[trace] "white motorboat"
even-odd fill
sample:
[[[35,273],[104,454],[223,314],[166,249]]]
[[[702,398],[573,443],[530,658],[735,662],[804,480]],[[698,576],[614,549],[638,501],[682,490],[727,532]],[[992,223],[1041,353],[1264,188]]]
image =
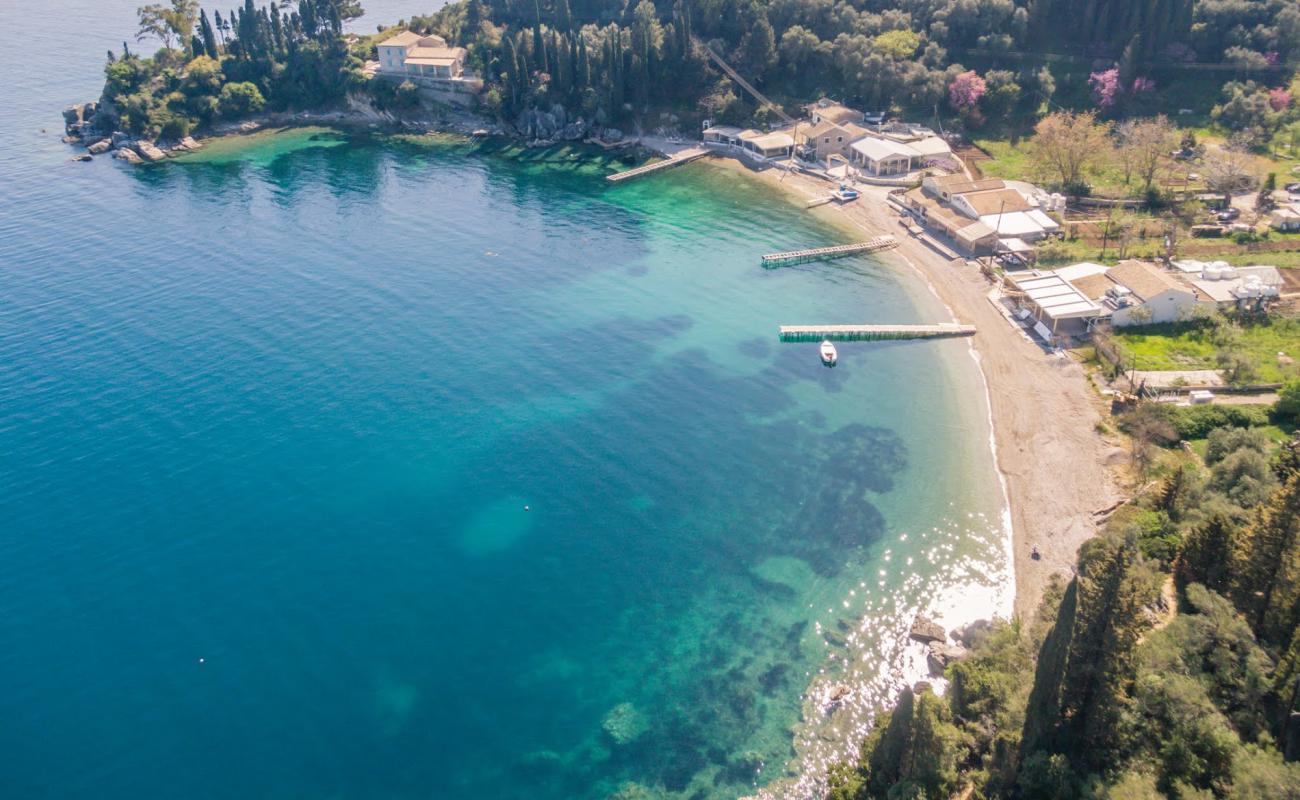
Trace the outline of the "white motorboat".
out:
[[[821,343],[820,348],[820,356],[823,364],[829,367],[833,367],[837,364],[838,354],[836,348],[832,342],[826,340]]]
[[[859,198],[860,193],[846,184],[842,183],[831,194],[832,198],[841,203],[850,202]]]

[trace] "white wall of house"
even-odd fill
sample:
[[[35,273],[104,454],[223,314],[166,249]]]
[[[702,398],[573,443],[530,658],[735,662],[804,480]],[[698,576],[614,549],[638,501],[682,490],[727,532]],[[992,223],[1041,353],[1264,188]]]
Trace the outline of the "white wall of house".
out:
[[[1115,327],[1176,322],[1190,320],[1198,303],[1196,296],[1192,292],[1173,289],[1168,289],[1142,303],[1116,309],[1111,316],[1112,323]]]
[[[404,71],[404,63],[407,50],[406,46],[380,46],[378,50],[380,69],[385,71],[398,72]]]

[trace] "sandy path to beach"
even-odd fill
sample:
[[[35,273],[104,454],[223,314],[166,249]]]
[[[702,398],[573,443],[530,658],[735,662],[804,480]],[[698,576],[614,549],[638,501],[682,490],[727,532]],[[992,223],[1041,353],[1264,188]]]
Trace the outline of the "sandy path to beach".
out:
[[[1080,544],[1098,532],[1093,513],[1112,505],[1118,494],[1104,460],[1114,450],[1095,429],[1105,409],[1080,365],[1067,356],[1047,353],[1010,324],[987,299],[991,287],[975,267],[951,261],[910,235],[898,224],[898,214],[886,201],[887,189],[867,186],[862,199],[846,206],[823,206],[810,212],[851,223],[873,235],[890,234],[899,239],[901,247],[881,257],[905,261],[923,275],[959,322],[976,325],[978,331],[972,342],[988,386],[999,467],[1006,479],[1013,527],[1017,614],[1025,620],[1032,616],[1053,573],[1071,576]],[[824,196],[830,187],[826,182],[807,176],[769,170],[756,175],[802,201]],[[731,159],[715,159],[713,163],[745,168]],[[1034,547],[1042,558],[1031,558]]]

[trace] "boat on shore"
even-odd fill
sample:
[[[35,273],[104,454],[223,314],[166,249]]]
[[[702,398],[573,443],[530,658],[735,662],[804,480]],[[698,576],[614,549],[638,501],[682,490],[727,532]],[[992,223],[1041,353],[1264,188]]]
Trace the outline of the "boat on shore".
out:
[[[838,356],[837,350],[834,344],[828,340],[824,340],[820,346],[820,355],[822,363],[828,367],[833,367],[837,364]]]
[[[847,203],[859,199],[860,195],[859,191],[850,187],[846,184],[841,183],[835,190],[831,192],[831,197],[835,200],[841,203]]]

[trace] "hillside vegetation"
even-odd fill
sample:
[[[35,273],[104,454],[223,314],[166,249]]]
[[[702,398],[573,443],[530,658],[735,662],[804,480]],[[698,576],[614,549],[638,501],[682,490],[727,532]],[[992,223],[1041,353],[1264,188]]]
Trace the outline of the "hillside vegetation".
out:
[[[968,789],[974,797],[1039,798],[1300,798],[1300,764],[1286,761],[1300,756],[1300,480],[1300,441],[1287,444],[1273,457],[1270,439],[1257,430],[1225,428],[1211,432],[1204,467],[1186,463],[1173,470],[1140,500],[1118,511],[1102,535],[1082,547],[1075,577],[1049,594],[1034,626],[999,621],[977,642],[969,659],[949,667],[950,691],[941,699],[925,688],[905,692],[863,745],[860,764],[840,767],[833,780],[832,800],[948,798]]]

